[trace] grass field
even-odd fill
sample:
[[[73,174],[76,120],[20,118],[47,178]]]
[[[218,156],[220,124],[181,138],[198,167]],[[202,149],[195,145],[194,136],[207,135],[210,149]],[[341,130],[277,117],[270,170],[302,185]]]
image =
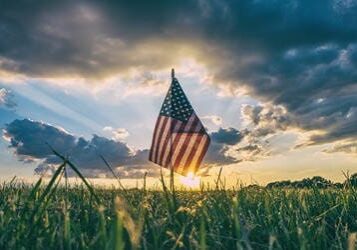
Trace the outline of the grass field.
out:
[[[293,189],[275,188],[271,189],[254,187],[235,190],[168,191],[139,190],[91,189],[84,185],[67,187],[58,185],[58,181],[47,184],[36,183],[31,186],[15,182],[5,183],[0,186],[0,249],[354,249],[357,229],[357,191],[351,187],[319,189]]]

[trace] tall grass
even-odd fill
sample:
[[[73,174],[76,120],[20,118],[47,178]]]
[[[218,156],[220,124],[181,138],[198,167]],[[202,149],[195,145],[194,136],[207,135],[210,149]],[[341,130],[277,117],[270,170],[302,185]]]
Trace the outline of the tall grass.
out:
[[[352,185],[346,185],[344,189],[333,187],[321,189],[261,188],[257,186],[248,188],[237,188],[233,190],[225,190],[219,174],[214,190],[201,184],[201,190],[197,191],[175,190],[172,175],[169,189],[162,175],[161,180],[163,191],[148,190],[145,184],[142,190],[136,189],[126,190],[117,179],[121,189],[104,189],[92,187],[72,162],[53,150],[55,154],[63,160],[47,185],[43,184],[40,178],[34,185],[26,185],[15,180],[0,185],[0,249],[167,249],[355,249],[357,237],[357,193]],[[60,184],[68,166],[79,176],[83,184],[70,186]],[[109,170],[111,166],[103,159]]]
[[[357,226],[357,191],[350,187],[343,189],[282,189],[244,188],[234,191],[221,189],[193,191],[161,191],[132,189],[127,191],[112,189],[89,188],[84,185],[71,186],[67,192],[65,187],[55,182],[46,186],[39,182],[29,185],[14,181],[0,185],[0,249],[355,249]],[[61,175],[59,170],[57,182]],[[92,192],[97,196],[96,200]]]

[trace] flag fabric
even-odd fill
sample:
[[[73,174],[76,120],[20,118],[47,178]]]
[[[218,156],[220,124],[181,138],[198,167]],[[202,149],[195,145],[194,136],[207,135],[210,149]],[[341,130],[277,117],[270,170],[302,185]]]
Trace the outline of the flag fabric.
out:
[[[149,155],[149,160],[168,169],[172,169],[177,173],[184,175],[190,173],[195,173],[198,169],[208,148],[210,143],[210,139],[203,125],[190,104],[186,96],[177,79],[173,75],[171,85],[163,103],[156,124],[153,136],[152,143]]]

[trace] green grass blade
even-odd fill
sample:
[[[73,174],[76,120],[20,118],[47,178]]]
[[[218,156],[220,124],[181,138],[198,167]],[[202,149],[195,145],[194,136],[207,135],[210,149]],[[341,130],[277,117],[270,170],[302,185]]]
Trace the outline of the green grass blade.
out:
[[[96,194],[93,188],[87,181],[85,178],[74,164],[70,161],[67,162],[68,164],[71,168],[79,177],[86,186],[91,194],[92,194],[95,199],[98,205],[99,203],[100,205],[100,200],[98,196]]]
[[[120,187],[121,188],[124,190],[125,190],[125,188],[122,184],[120,180],[119,176],[117,176],[115,172],[114,172],[112,168],[105,158],[101,155],[99,155],[100,157],[103,161],[109,170],[116,179],[117,180]]]
[[[66,162],[71,168],[78,176],[82,181],[88,189],[89,191],[93,196],[98,204],[100,203],[100,201],[93,188],[87,181],[85,178],[74,164],[59,153],[53,148],[48,144],[48,145],[54,154],[56,155]]]

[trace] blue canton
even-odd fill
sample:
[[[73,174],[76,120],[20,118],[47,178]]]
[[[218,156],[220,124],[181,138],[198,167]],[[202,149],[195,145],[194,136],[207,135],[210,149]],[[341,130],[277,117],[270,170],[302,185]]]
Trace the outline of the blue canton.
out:
[[[178,120],[185,122],[187,122],[190,117],[194,111],[176,78],[174,78],[171,85],[169,90],[165,98],[164,102],[160,111],[160,115],[171,117]]]

